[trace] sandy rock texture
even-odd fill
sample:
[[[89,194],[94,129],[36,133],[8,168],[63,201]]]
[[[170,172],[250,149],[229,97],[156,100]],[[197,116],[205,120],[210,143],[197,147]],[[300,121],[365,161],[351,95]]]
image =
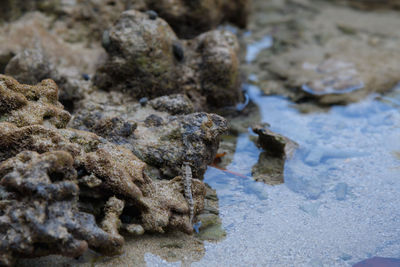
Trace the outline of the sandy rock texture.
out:
[[[10,77],[0,76],[1,121],[0,126],[0,149],[2,197],[1,201],[3,205],[12,200],[14,204],[4,211],[1,230],[2,240],[11,240],[4,246],[4,264],[10,265],[15,257],[30,255],[46,255],[54,253],[66,254],[75,256],[83,253],[88,246],[105,254],[113,254],[121,252],[123,240],[118,231],[122,224],[117,217],[123,218],[124,226],[131,224],[140,225],[145,231],[162,232],[170,228],[192,233],[193,229],[189,221],[189,207],[183,193],[182,177],[178,176],[171,180],[153,180],[143,172],[147,165],[125,147],[112,144],[94,133],[65,128],[70,116],[56,99],[57,87],[53,81],[47,80],[36,86],[22,85]],[[192,187],[195,215],[203,209],[205,192],[205,185],[200,181],[193,178]],[[24,236],[29,244],[29,250],[24,252],[14,247],[15,242],[22,244],[17,238],[21,233],[15,233],[9,229],[26,229],[30,231],[25,231]],[[15,217],[14,211],[19,211],[25,202],[32,203],[32,213]],[[45,218],[41,211],[48,206],[56,213],[62,211],[63,215],[51,221],[53,217]],[[28,224],[24,218],[29,215],[46,225],[48,223],[52,227],[42,228]],[[49,236],[53,235],[51,246],[40,241],[37,236],[43,234]],[[53,227],[64,227],[65,236],[54,236]],[[94,218],[105,218],[100,226],[96,225]],[[70,249],[62,250],[62,244],[71,244]],[[84,212],[81,219],[81,213],[76,213],[77,207]],[[64,226],[66,219],[74,222]],[[30,109],[31,105],[38,113],[34,114]],[[65,207],[68,213],[57,208]],[[14,190],[21,194],[19,199]],[[105,247],[98,247],[99,241]],[[46,172],[48,176],[39,175]],[[68,198],[73,202],[65,202]],[[14,224],[20,228],[12,228]]]
[[[202,178],[208,164],[212,163],[219,145],[219,138],[227,129],[227,123],[225,119],[215,114],[208,114],[203,112],[193,113],[193,103],[185,96],[180,94],[160,97],[146,102],[139,103],[134,99],[120,92],[110,92],[96,91],[80,102],[74,117],[70,124],[75,129],[92,131],[114,143],[123,145],[132,150],[134,154],[147,163],[152,173],[156,172],[157,177],[161,176],[169,179],[181,174],[181,166],[186,161],[191,163],[193,177]]]
[[[251,1],[247,0],[202,0],[198,1],[182,0],[129,0],[117,1],[109,0],[67,1],[41,0],[17,1],[5,0],[0,9],[3,15],[0,20],[12,20],[17,18],[29,11],[37,10],[50,15],[54,15],[63,20],[69,25],[74,28],[76,33],[70,33],[70,37],[74,39],[78,38],[83,35],[90,38],[100,38],[103,30],[107,29],[119,15],[122,12],[129,9],[134,9],[142,11],[151,11],[154,16],[159,16],[166,20],[174,29],[180,37],[187,38],[192,38],[199,34],[213,29],[223,22],[229,22],[243,28],[247,23]]]
[[[323,105],[344,104],[360,100],[372,92],[385,92],[391,90],[398,82],[400,75],[400,52],[398,44],[400,37],[398,33],[388,29],[397,29],[400,25],[397,11],[382,10],[382,14],[363,11],[336,5],[334,1],[319,1],[299,0],[289,5],[285,5],[283,1],[271,1],[268,13],[255,19],[250,28],[259,28],[253,35],[253,40],[261,39],[266,35],[270,35],[274,41],[271,47],[260,52],[260,56],[256,57],[249,68],[250,73],[256,68],[265,71],[260,76],[257,83],[266,94],[283,94],[299,102],[312,100]],[[350,3],[358,3],[373,7],[373,3],[378,1],[346,1]],[[382,5],[391,1],[379,1]],[[263,1],[256,4],[263,5]]]
[[[66,41],[61,33],[64,30],[56,30],[52,18],[38,12],[29,12],[12,23],[0,24],[0,41],[2,45],[0,48],[0,72],[13,76],[22,82],[28,84],[33,85],[45,79],[51,78],[56,81],[60,88],[60,101],[67,105],[71,104],[75,101],[83,98],[84,94],[89,89],[89,83],[82,74],[94,73],[98,59],[104,52],[101,47],[101,45],[94,42],[88,45],[83,42],[77,42],[73,43]]]
[[[174,32],[164,20],[145,13],[132,10],[123,13],[113,27],[103,35],[103,46],[108,54],[108,59],[97,71],[94,82],[99,88],[106,90],[118,90],[129,94],[137,98],[146,97],[152,98],[169,94],[184,93],[193,100],[197,110],[202,109],[208,104],[221,107],[235,104],[240,98],[240,90],[237,53],[238,47],[236,37],[231,33],[224,31],[213,31],[202,34],[189,42],[178,39]]]
[[[148,9],[155,10],[159,15],[161,17],[167,21],[180,37],[185,38],[191,38],[203,32],[213,29],[223,22],[227,21],[243,28],[246,26],[248,18],[251,1],[245,0],[202,0],[198,1],[182,0],[163,0],[159,1],[155,0],[145,0]]]
[[[1,95],[0,102],[1,121],[13,123],[19,127],[35,124],[45,124],[61,128],[65,127],[70,119],[70,114],[64,110],[62,105],[58,101],[58,88],[54,81],[50,80],[43,80],[39,85],[31,86],[20,84],[14,79],[8,76],[0,75],[0,91]]]
[[[93,215],[78,211],[78,202],[79,188],[76,182],[77,173],[73,166],[73,157],[65,151],[54,151],[41,154],[31,151],[24,151],[0,164],[0,174],[2,178],[0,184],[1,195],[0,204],[2,212],[0,218],[0,235],[2,239],[0,257],[0,264],[5,266],[11,265],[16,258],[23,257],[36,257],[51,254],[58,254],[71,257],[75,257],[84,253],[89,247],[112,255],[123,243],[123,239],[117,239],[97,226]]]
[[[360,0],[356,1],[346,0],[336,0],[337,2],[351,6],[357,8],[369,10],[382,9],[400,9],[400,2],[396,0]]]

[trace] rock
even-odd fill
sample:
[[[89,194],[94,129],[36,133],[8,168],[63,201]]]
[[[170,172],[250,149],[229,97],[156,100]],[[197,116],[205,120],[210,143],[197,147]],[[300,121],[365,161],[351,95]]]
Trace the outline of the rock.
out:
[[[226,233],[221,224],[216,224],[218,225],[212,225],[212,226],[207,228],[203,231],[200,231],[200,233],[196,235],[202,240],[214,241],[218,241],[222,239],[226,236]]]
[[[0,201],[1,210],[0,223],[0,236],[3,241],[0,245],[0,264],[6,266],[12,265],[16,258],[25,257],[35,257],[56,254],[72,257],[76,257],[83,254],[89,247],[107,254],[114,254],[114,238],[98,227],[93,215],[78,211],[77,204],[79,189],[76,183],[77,173],[73,166],[73,158],[69,153],[62,151],[56,151],[40,154],[30,151],[25,151],[5,161],[0,164],[0,187],[8,193],[7,197],[2,197]]]
[[[143,235],[145,231],[141,225],[135,224],[123,224],[122,226],[125,231],[130,234],[136,236]]]
[[[246,26],[249,13],[250,1],[246,0],[230,0],[212,1],[202,0],[194,2],[192,1],[186,1],[172,0],[174,1],[163,0],[159,1],[155,0],[146,0],[147,7],[156,11],[158,15],[167,21],[180,37],[185,38],[193,38],[199,34],[210,30],[216,28],[216,26],[225,21],[230,22],[242,28]]]
[[[353,7],[367,10],[382,9],[395,9],[399,10],[400,8],[400,3],[396,0],[383,0],[385,1],[379,0],[361,0],[357,1],[341,0],[336,0],[336,2],[352,6]]]
[[[208,227],[213,226],[211,225],[221,224],[221,221],[218,215],[213,214],[209,213],[205,213],[207,214],[201,214],[197,216],[197,221],[200,222],[201,222],[201,224],[199,228],[200,231],[205,229]]]
[[[238,45],[236,38],[233,34],[223,31],[213,31],[205,33],[192,40],[180,41],[168,24],[162,18],[151,19],[147,14],[131,10],[123,13],[108,33],[106,49],[109,57],[98,69],[94,79],[94,84],[107,91],[114,90],[125,92],[138,99],[145,97],[151,98],[178,93],[184,93],[195,103],[195,110],[204,110],[207,103],[217,107],[233,105],[240,99],[240,89],[237,53]]]
[[[63,106],[58,101],[58,88],[54,81],[50,80],[44,80],[39,84],[34,86],[22,85],[12,78],[4,75],[0,75],[0,121],[13,123],[19,127],[35,124],[42,124],[51,125],[58,128],[62,128],[66,126],[70,119],[70,114],[63,110]]]
[[[271,185],[276,185],[284,183],[284,167],[286,159],[284,158],[276,157],[267,152],[261,152],[258,159],[257,163],[253,166],[251,172],[253,177],[255,181],[262,182]]]
[[[265,127],[259,126],[254,126],[253,131],[259,136],[258,143],[264,150],[260,155],[257,163],[252,168],[252,177],[257,181],[261,181],[267,184],[274,185],[284,183],[284,168],[286,160],[292,157],[295,150],[297,149],[298,145],[290,139],[271,131]]]
[[[73,120],[70,124],[73,128],[92,131],[117,144],[123,144],[132,150],[134,154],[149,165],[156,168],[164,177],[172,178],[181,174],[181,167],[184,161],[190,161],[194,177],[201,179],[208,165],[213,161],[218,147],[220,135],[227,130],[226,120],[216,114],[199,113],[185,114],[190,111],[191,103],[187,98],[181,95],[165,96],[151,100],[148,105],[143,106],[134,99],[119,92],[107,92],[98,91],[93,93],[77,105],[77,111]],[[132,125],[134,130],[123,134],[120,129],[124,129],[124,125]],[[176,115],[171,117],[171,113]]]
[[[123,211],[125,205],[124,201],[121,200],[115,197],[111,197],[106,203],[104,209],[104,218],[102,219],[101,226],[102,229],[113,237],[114,244],[114,249],[120,254],[122,253],[121,249],[124,244],[124,238],[119,234],[119,230],[121,226],[121,222],[119,218]]]
[[[267,128],[260,126],[255,126],[251,129],[259,136],[258,143],[265,151],[273,156],[278,157],[284,158],[284,159],[292,157],[293,153],[297,149],[298,145],[293,141],[288,138],[281,135],[273,132]]]
[[[132,0],[111,2],[107,0],[91,0],[84,2],[77,2],[72,4],[67,1],[41,0],[12,1],[6,0],[0,8],[2,16],[0,20],[8,21],[17,19],[26,12],[37,10],[50,15],[56,14],[63,15],[59,21],[61,20],[72,28],[71,36],[75,30],[75,38],[82,38],[82,34],[86,38],[99,38],[102,32],[110,26],[120,13],[128,9],[134,9],[145,11],[149,19],[155,20],[160,16],[168,22],[179,34],[182,38],[190,38],[209,30],[213,29],[225,21],[233,23],[238,26],[243,28],[246,26],[249,13],[250,4],[250,0],[232,0],[210,1],[204,0],[193,2],[173,0],[174,1],[164,0],[159,1],[153,0]]]
[[[4,161],[0,173],[0,185],[5,186],[6,190],[0,190],[2,198],[12,198],[18,208],[27,206],[24,199],[15,198],[15,189],[25,197],[24,191],[29,190],[42,199],[42,202],[36,202],[29,198],[31,194],[26,194],[28,204],[34,206],[34,214],[43,212],[42,208],[53,204],[52,198],[63,200],[60,205],[55,202],[54,210],[56,214],[62,211],[67,220],[79,220],[72,217],[81,214],[73,211],[81,206],[88,215],[76,222],[84,225],[69,224],[65,227],[71,227],[83,237],[86,227],[98,227],[93,215],[102,219],[102,233],[108,237],[99,237],[103,244],[92,244],[98,238],[87,231],[89,237],[81,239],[87,243],[72,240],[71,247],[64,237],[58,248],[33,246],[29,251],[4,254],[4,262],[12,261],[16,256],[24,256],[46,255],[54,253],[66,253],[70,256],[77,256],[83,253],[88,245],[101,252],[110,254],[119,253],[124,242],[118,231],[121,226],[119,217],[129,218],[128,224],[139,224],[145,231],[156,232],[163,232],[168,229],[177,229],[189,233],[193,231],[189,218],[189,207],[183,194],[183,182],[179,176],[171,180],[152,180],[145,173],[146,164],[140,160],[127,148],[113,144],[93,133],[65,128],[70,116],[57,101],[57,87],[53,81],[47,79],[38,85],[32,86],[19,84],[13,79],[3,75],[0,79],[0,116],[2,120],[0,124],[0,162]],[[191,187],[194,204],[194,214],[199,214],[204,208],[205,187],[203,182],[193,178]],[[36,175],[42,179],[48,177],[35,170],[43,167],[45,171],[54,164],[58,164],[53,175],[51,171],[44,172],[50,175],[50,181],[58,184],[46,186],[40,182],[35,185],[26,179],[35,179]],[[52,153],[60,153],[64,157],[47,163]],[[43,120],[43,111],[51,111],[53,116],[47,120]],[[203,138],[210,140],[216,138],[206,131]],[[76,198],[71,204],[64,201],[64,195],[67,199]],[[25,110],[30,106],[34,107],[35,113]],[[5,251],[10,251],[10,246],[4,243]],[[65,252],[59,252],[62,248],[62,244],[66,245]],[[8,232],[4,232],[4,238],[8,239]],[[32,164],[28,161],[31,157],[35,159]],[[18,173],[11,170],[18,167]],[[14,191],[8,192],[11,185]],[[197,131],[201,131],[200,123]],[[70,208],[71,212],[65,213]]]
[[[151,100],[149,104],[156,110],[164,112],[167,112],[172,115],[181,114],[189,114],[194,112],[194,109],[193,104],[188,97],[184,95],[179,94],[177,95],[170,95],[156,98],[152,100]]]
[[[198,237],[203,240],[208,240],[217,241],[223,238],[226,234],[225,230],[222,228],[222,224],[221,219],[219,216],[219,204],[217,195],[216,190],[212,189],[209,185],[206,184],[206,194],[205,199],[206,197],[204,208],[202,212],[197,216],[196,221],[193,227],[196,232]]]
[[[104,52],[98,43],[92,43],[90,49],[87,44],[81,43],[76,43],[72,44],[63,40],[60,33],[63,30],[55,29],[60,24],[66,25],[61,22],[55,25],[53,24],[51,19],[38,12],[33,12],[25,15],[16,21],[8,24],[0,25],[0,41],[3,45],[0,48],[0,70],[4,69],[5,73],[13,76],[21,82],[33,85],[44,79],[50,78],[56,81],[60,88],[60,100],[61,102],[72,106],[74,101],[83,98],[84,93],[89,90],[89,82],[82,77],[82,73],[90,74],[94,73],[96,64],[98,60]]]
[[[22,83],[34,85],[41,81],[45,79],[51,78],[56,75],[53,74],[54,67],[47,56],[39,49],[29,49],[23,51],[16,55],[10,60],[5,69],[5,74],[12,76],[17,80]]]
[[[387,9],[395,7],[394,1],[363,0],[357,1],[340,0],[336,1],[316,1],[305,0],[300,3],[305,8],[297,8],[297,3],[292,5],[277,1],[272,4],[267,13],[262,13],[254,20],[255,24],[250,26],[253,36],[250,44],[269,36],[273,39],[273,44],[270,49],[262,51],[252,64],[248,66],[250,73],[258,73],[258,85],[267,94],[284,95],[299,103],[313,102],[323,106],[356,102],[372,93],[382,93],[393,89],[398,82],[400,74],[400,49],[398,45],[399,33],[394,30],[400,27],[396,12],[385,10],[378,12],[362,12],[334,4],[334,2],[342,2],[354,6],[361,6],[372,9],[382,7]],[[262,5],[261,2],[254,5]]]
[[[82,76],[78,71],[66,68],[59,68],[54,64],[42,49],[27,49],[14,56],[8,63],[5,69],[5,74],[12,76],[17,80],[22,83],[34,85],[45,79],[53,79],[59,86],[59,99],[64,103],[72,102],[82,98],[84,93],[87,89],[85,88],[83,80],[87,81],[86,76]]]
[[[62,33],[67,35],[72,42],[83,38],[88,39],[98,39],[103,31],[108,28],[119,15],[122,12],[129,8],[144,7],[137,0],[119,1],[111,2],[107,0],[91,0],[84,2],[75,2],[47,0],[8,1],[0,8],[3,15],[1,19],[8,21],[17,19],[27,12],[37,11],[50,16],[57,15],[56,23],[56,27],[60,27],[60,22],[65,26],[69,25],[69,31],[64,29]]]

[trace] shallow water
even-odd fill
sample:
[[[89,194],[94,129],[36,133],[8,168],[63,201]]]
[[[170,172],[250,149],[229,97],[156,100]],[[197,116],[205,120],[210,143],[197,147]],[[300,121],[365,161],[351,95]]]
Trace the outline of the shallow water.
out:
[[[218,262],[226,266],[238,265],[281,266],[349,266],[359,261],[372,256],[399,258],[400,254],[400,182],[400,161],[395,155],[400,149],[400,117],[399,108],[396,104],[399,100],[399,94],[394,93],[381,101],[379,96],[373,95],[364,101],[346,106],[333,107],[328,112],[305,114],[300,113],[291,102],[282,97],[262,96],[257,86],[248,85],[249,98],[259,106],[263,122],[271,123],[271,129],[286,136],[299,143],[300,147],[293,158],[285,164],[285,183],[277,186],[270,186],[212,168],[207,171],[205,181],[218,191],[221,216],[228,237],[218,244],[207,243],[205,257],[193,266],[214,265]],[[251,132],[239,135],[234,160],[226,169],[250,176],[253,165],[257,162],[260,151],[249,138]]]
[[[393,258],[400,258],[400,178],[400,115],[398,103],[400,99],[400,86],[387,96],[372,95],[363,101],[346,106],[332,107],[329,111],[303,114],[297,110],[295,105],[285,98],[273,96],[263,96],[257,86],[247,85],[247,92],[251,100],[258,105],[263,121],[271,124],[271,129],[296,141],[300,146],[293,158],[285,162],[285,184],[271,186],[253,181],[251,177],[252,166],[257,163],[261,150],[254,144],[251,131],[240,134],[237,139],[236,151],[232,161],[225,169],[241,175],[231,174],[210,166],[205,176],[205,181],[218,191],[220,207],[220,214],[227,236],[223,241],[216,243],[205,243],[205,256],[198,262],[194,262],[191,266],[350,266],[365,259],[375,256]],[[167,264],[156,256],[146,254],[146,261],[150,266]]]

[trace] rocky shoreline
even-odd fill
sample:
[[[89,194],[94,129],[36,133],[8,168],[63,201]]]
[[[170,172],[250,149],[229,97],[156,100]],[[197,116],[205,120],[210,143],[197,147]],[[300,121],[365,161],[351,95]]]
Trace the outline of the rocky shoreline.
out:
[[[341,5],[350,4],[356,8],[399,8],[395,1],[339,1],[339,5],[317,1],[319,8],[313,8],[313,0],[271,1],[268,15],[249,20],[250,10],[266,3],[246,0],[192,1],[144,0],[102,1],[7,1],[0,9],[0,156],[0,266],[13,266],[17,259],[56,255],[77,258],[91,250],[103,256],[122,255],[126,240],[138,239],[144,234],[159,235],[179,231],[189,234],[200,231],[199,240],[216,240],[225,236],[219,216],[217,194],[202,180],[207,167],[223,160],[225,167],[233,154],[234,143],[220,138],[237,135],[251,126],[256,136],[253,140],[263,152],[252,172],[253,179],[272,185],[283,183],[284,163],[298,148],[296,142],[269,130],[267,125],[258,125],[259,116],[243,90],[243,84],[255,83],[267,94],[283,95],[298,103],[311,103],[320,107],[357,101],[372,92],[386,92],[396,84],[400,75],[398,46],[393,45],[400,37],[376,34],[381,30],[379,20],[375,17],[377,28],[368,29],[361,23],[348,27],[351,16]],[[243,65],[244,47],[249,40],[241,33],[237,35],[218,25],[230,23],[240,28],[248,28],[256,39],[267,35],[273,37],[273,48]],[[244,77],[254,72],[262,75],[252,80]],[[298,43],[290,42],[298,37]]]
[[[202,212],[203,229],[219,216],[206,211],[218,211],[213,203],[204,209],[207,188],[201,180],[208,165],[214,161],[219,145],[219,138],[227,129],[227,121],[222,117],[205,111],[226,106],[235,106],[241,99],[238,53],[239,46],[235,34],[221,30],[212,30],[222,21],[231,20],[232,12],[241,13],[238,24],[245,27],[247,1],[226,1],[215,6],[202,3],[195,5],[184,3],[180,6],[166,1],[161,6],[152,2],[120,4],[112,1],[103,1],[101,8],[94,2],[74,5],[68,2],[32,1],[27,4],[8,1],[2,12],[1,36],[6,44],[0,51],[1,67],[6,75],[0,75],[0,152],[1,230],[0,265],[12,266],[17,258],[38,257],[54,254],[71,257],[82,256],[89,248],[106,256],[122,254],[125,236],[179,230],[189,234],[193,232],[194,217]],[[199,18],[204,20],[201,26],[180,22],[194,20],[199,22]],[[103,29],[103,33],[91,36],[90,29]],[[163,18],[170,22],[179,36],[193,39],[179,39],[172,28]],[[78,32],[78,24],[82,31],[79,36],[70,37]],[[173,10],[168,5],[177,7],[182,10]]]

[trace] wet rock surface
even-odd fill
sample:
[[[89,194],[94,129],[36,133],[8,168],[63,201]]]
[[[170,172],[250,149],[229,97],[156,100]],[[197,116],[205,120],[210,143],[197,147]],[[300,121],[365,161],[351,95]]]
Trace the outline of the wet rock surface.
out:
[[[396,33],[387,31],[388,27],[396,28],[400,26],[397,16],[398,12],[386,11],[385,16],[347,8],[340,5],[336,5],[330,1],[311,1],[307,0],[285,5],[285,1],[271,1],[270,11],[255,19],[249,27],[257,29],[252,38],[255,41],[261,41],[265,36],[270,35],[273,41],[270,47],[257,52],[260,56],[254,57],[253,64],[249,68],[250,72],[254,72],[258,68],[265,70],[259,77],[257,83],[266,94],[279,94],[287,96],[298,102],[315,102],[323,105],[344,104],[358,101],[373,92],[383,92],[391,90],[397,83],[400,75],[398,43],[400,36]],[[351,5],[368,7],[373,9],[375,4],[389,8],[393,5],[394,1],[341,1]],[[260,1],[254,5],[263,5]]]
[[[340,0],[336,0],[337,2],[357,8],[369,10],[384,9],[400,9],[400,4],[398,1],[394,0],[386,0],[382,1],[376,0],[362,0],[358,1]]]
[[[204,109],[207,103],[214,106],[220,106],[234,105],[240,98],[237,51],[238,47],[236,38],[233,34],[223,31],[213,31],[205,33],[189,41],[179,40],[168,24],[161,18],[152,19],[148,14],[132,10],[123,13],[111,29],[105,32],[103,38],[103,45],[108,54],[108,60],[98,69],[93,83],[103,90],[118,90],[129,94],[137,98],[148,97],[152,98],[170,94],[183,93],[189,96],[194,102],[196,110]]]
[[[262,147],[263,151],[260,155],[257,163],[252,167],[252,177],[257,181],[261,181],[265,183],[273,185],[284,183],[284,168],[286,160],[291,158],[298,147],[298,144],[288,138],[273,132],[266,127],[259,125],[252,127],[253,132],[258,135],[257,144]]]

